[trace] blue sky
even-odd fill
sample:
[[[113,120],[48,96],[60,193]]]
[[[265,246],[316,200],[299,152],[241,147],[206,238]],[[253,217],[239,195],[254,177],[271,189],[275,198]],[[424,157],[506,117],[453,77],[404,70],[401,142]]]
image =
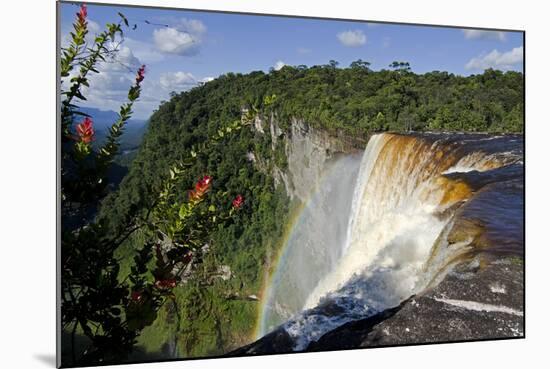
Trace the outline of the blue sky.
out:
[[[122,12],[138,28],[125,30],[125,39],[120,46],[116,61],[102,66],[98,75],[94,75],[85,105],[106,110],[118,110],[133,79],[134,72],[142,63],[148,66],[142,97],[135,107],[135,118],[146,119],[162,100],[167,100],[170,92],[184,90],[228,72],[246,73],[255,70],[267,71],[285,65],[312,65],[325,64],[333,58],[345,67],[358,58],[371,62],[374,70],[385,68],[394,60],[410,62],[413,72],[421,73],[437,70],[463,75],[479,73],[488,67],[505,70],[523,70],[523,38],[521,32],[500,32],[436,27],[262,16],[110,6],[88,5],[90,36],[102,30],[107,22],[119,22],[118,11]],[[62,45],[66,42],[78,5],[63,3],[61,7],[61,22]]]

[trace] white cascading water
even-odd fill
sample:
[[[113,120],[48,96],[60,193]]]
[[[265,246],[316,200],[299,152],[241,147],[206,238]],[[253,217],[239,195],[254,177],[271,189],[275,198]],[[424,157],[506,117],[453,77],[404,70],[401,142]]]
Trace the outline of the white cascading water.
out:
[[[262,336],[277,326],[289,319],[303,308],[306,298],[315,287],[321,278],[335,268],[337,262],[342,255],[342,249],[334,246],[344,244],[348,225],[348,221],[352,198],[349,194],[353,191],[359,169],[360,157],[352,155],[334,159],[327,167],[317,188],[311,190],[311,195],[297,218],[293,227],[289,232],[284,254],[272,282],[262,316],[259,335]]]
[[[308,343],[317,339],[325,333],[349,321],[362,318],[396,305],[423,287],[417,282],[427,280],[420,277],[425,263],[429,258],[432,248],[450,218],[439,216],[443,210],[461,197],[459,192],[449,197],[456,189],[451,183],[441,179],[441,173],[454,163],[452,150],[411,137],[386,134],[372,136],[364,153],[350,211],[346,241],[342,244],[333,246],[342,248],[342,256],[333,270],[320,280],[308,297],[303,307],[303,312],[285,324],[285,329],[296,340],[295,350],[305,349]]]
[[[448,189],[438,179],[442,168],[434,162],[433,150],[426,150],[424,142],[408,137],[385,135],[373,136],[365,152],[354,196],[348,231],[348,238],[344,246],[345,253],[334,270],[322,280],[308,298],[304,308],[314,308],[320,301],[321,297],[340,288],[355,275],[360,274],[367,276],[382,270],[388,275],[386,293],[388,299],[398,301],[414,292],[418,274],[428,257],[433,245],[448,220],[438,216],[449,204],[441,204]]]
[[[405,299],[427,287],[435,274],[440,272],[457,248],[463,248],[468,245],[442,246],[451,227],[455,204],[470,198],[473,190],[463,181],[446,174],[453,172],[462,172],[468,170],[488,170],[505,164],[506,160],[487,154],[475,147],[472,151],[463,149],[468,137],[451,138],[445,135],[420,137],[391,134],[379,134],[371,137],[363,155],[353,189],[349,190],[349,183],[332,182],[331,194],[347,192],[348,212],[345,216],[347,228],[341,237],[331,237],[332,228],[326,226],[336,219],[334,213],[324,213],[315,208],[315,221],[304,228],[311,215],[303,213],[301,222],[296,224],[288,246],[292,256],[282,262],[284,284],[274,279],[263,313],[261,336],[281,324],[295,341],[295,350],[302,350],[325,333],[349,321],[365,318],[385,309],[396,306]],[[309,274],[308,259],[302,255],[325,255],[327,246],[338,260],[331,259],[329,271],[325,268]],[[277,307],[284,305],[288,295],[292,295],[295,302],[301,303],[285,310],[284,315],[277,313]],[[316,286],[307,290],[288,288],[302,278],[308,281],[307,286]],[[346,197],[321,196],[325,207]],[[323,242],[306,242],[313,231],[315,239]],[[483,141],[478,137],[474,137],[472,142]],[[341,166],[340,173],[346,168]]]
[[[351,207],[351,211],[349,216],[346,241],[343,245],[343,252],[345,253],[349,246],[352,235],[351,234],[356,222],[358,212],[361,207],[361,200],[363,196],[362,192],[365,186],[366,182],[370,176],[376,162],[376,160],[372,160],[372,158],[377,158],[383,146],[380,141],[383,141],[382,135],[377,135],[370,138],[370,143],[365,150],[361,162],[358,177],[355,184]]]

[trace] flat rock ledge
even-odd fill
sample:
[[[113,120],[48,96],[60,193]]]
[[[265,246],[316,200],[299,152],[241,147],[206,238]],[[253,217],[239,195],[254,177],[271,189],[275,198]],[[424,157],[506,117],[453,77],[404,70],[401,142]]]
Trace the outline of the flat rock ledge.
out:
[[[305,351],[319,351],[432,343],[453,342],[524,337],[524,265],[522,256],[492,257],[488,260],[477,259],[457,265],[438,285],[420,295],[410,297],[398,306],[386,310],[368,318],[347,323],[325,334],[317,342],[311,342]],[[284,329],[280,328],[258,340],[227,355],[230,356],[255,355],[293,352],[294,341]]]

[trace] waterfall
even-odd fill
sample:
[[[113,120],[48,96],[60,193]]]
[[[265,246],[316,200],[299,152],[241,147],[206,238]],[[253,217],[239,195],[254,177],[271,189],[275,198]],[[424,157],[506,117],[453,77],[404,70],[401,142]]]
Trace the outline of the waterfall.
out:
[[[308,297],[305,308],[311,308],[317,305],[324,295],[341,287],[356,274],[370,274],[383,267],[386,274],[391,273],[390,279],[385,280],[388,295],[394,294],[396,301],[411,294],[415,289],[417,277],[435,242],[449,218],[440,216],[446,208],[470,195],[469,187],[463,183],[448,181],[440,175],[456,161],[453,147],[406,136],[383,134],[373,137],[366,148],[362,163],[362,170],[357,182],[349,224],[348,237],[344,246],[345,253],[338,263],[337,267],[322,280]]]
[[[360,158],[355,156],[339,157],[332,161],[325,170],[320,181],[315,189],[311,189],[311,196],[305,204],[288,233],[284,252],[266,297],[260,324],[259,336],[263,335],[276,326],[287,320],[302,309],[310,292],[315,288],[321,278],[333,269],[342,254],[342,249],[335,246],[344,244],[347,233],[349,213],[351,205],[351,197],[359,169]]]
[[[452,227],[457,207],[473,196],[475,190],[463,175],[489,171],[494,169],[517,161],[517,157],[502,151],[511,140],[488,142],[493,139],[467,135],[425,134],[421,136],[392,134],[380,134],[371,137],[359,163],[350,160],[335,163],[335,169],[313,193],[311,202],[300,215],[292,228],[285,255],[280,261],[276,276],[271,284],[262,314],[261,336],[281,323],[296,343],[295,350],[301,350],[325,333],[349,321],[365,318],[385,309],[395,306],[408,297],[423,290],[452,258],[467,246],[469,242],[448,246],[445,240]]]

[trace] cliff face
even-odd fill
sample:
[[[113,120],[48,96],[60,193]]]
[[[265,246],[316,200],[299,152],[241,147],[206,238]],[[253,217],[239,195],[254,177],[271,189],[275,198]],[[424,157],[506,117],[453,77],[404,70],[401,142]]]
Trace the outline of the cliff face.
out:
[[[249,154],[249,158],[257,163],[258,167],[265,171],[271,172],[276,184],[283,183],[289,198],[305,202],[312,188],[316,186],[326,167],[327,163],[336,156],[363,150],[367,141],[343,135],[333,135],[326,132],[312,127],[301,119],[291,118],[289,129],[283,130],[276,116],[272,113],[269,117],[257,116],[251,128],[262,138],[270,141],[271,157],[254,152]],[[277,162],[273,156],[284,154],[284,166]]]
[[[404,300],[364,319],[350,321],[334,328],[313,340],[306,346],[297,346],[300,337],[293,336],[282,326],[253,343],[228,354],[239,355],[281,353],[299,351],[313,351],[457,341],[508,338],[520,338],[524,336],[524,317],[523,206],[523,154],[521,137],[444,135],[423,134],[430,139],[444,138],[449,150],[459,149],[444,155],[432,141],[427,147],[431,153],[426,168],[433,169],[433,161],[457,155],[453,162],[449,162],[434,173],[442,173],[437,179],[438,188],[445,188],[448,192],[440,201],[455,199],[456,203],[437,215],[439,220],[453,213],[452,219],[441,232],[423,268],[422,276],[429,282],[421,289],[405,296]],[[286,135],[279,130],[273,120],[258,121],[258,127],[264,129],[264,135],[274,132],[274,152],[281,143],[288,162],[286,170],[278,169],[290,195],[303,200],[323,171],[323,167],[336,155],[353,152],[357,146],[352,142],[317,131],[298,120],[293,120]],[[340,313],[336,304],[324,303],[314,308],[316,317],[328,317],[332,319]],[[398,145],[395,149],[395,157],[404,160],[406,146]],[[386,174],[375,183],[387,184],[392,176]],[[413,137],[397,137],[395,144],[410,141]],[[418,162],[418,157],[414,155],[420,146],[412,146],[411,156]],[[404,172],[403,179],[411,178],[411,174],[404,170],[389,173]],[[460,184],[468,185],[468,193],[464,192]],[[455,181],[456,186],[448,186],[448,181]],[[370,209],[380,208],[376,202]],[[360,283],[367,284],[368,280],[363,278]],[[367,198],[381,199],[382,195]],[[367,229],[363,234],[373,234]],[[384,160],[376,160],[381,166]],[[412,244],[401,241],[405,246]]]

